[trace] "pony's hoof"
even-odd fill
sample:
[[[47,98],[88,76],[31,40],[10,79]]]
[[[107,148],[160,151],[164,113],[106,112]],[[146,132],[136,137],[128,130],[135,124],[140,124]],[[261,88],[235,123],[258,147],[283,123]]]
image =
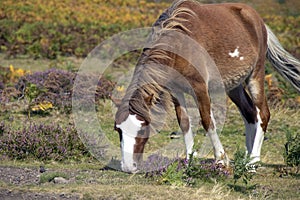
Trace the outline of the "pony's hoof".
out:
[[[252,173],[256,173],[257,171],[257,169],[259,166],[255,164],[250,164],[246,166],[247,170],[247,172]]]
[[[246,168],[248,172],[252,173],[256,173],[258,168],[261,166],[259,161],[255,162],[251,162],[246,165]]]
[[[256,173],[257,171],[257,167],[258,169],[261,165],[260,162],[260,158],[258,157],[253,157],[249,163],[247,164],[246,165],[247,171],[251,173]]]
[[[230,165],[229,164],[229,160],[217,160],[216,163],[217,165],[221,165],[225,167],[229,167]]]
[[[222,165],[226,167],[230,167],[230,160],[226,154],[224,154],[226,153],[222,154],[221,158],[220,158],[216,160],[216,163]]]

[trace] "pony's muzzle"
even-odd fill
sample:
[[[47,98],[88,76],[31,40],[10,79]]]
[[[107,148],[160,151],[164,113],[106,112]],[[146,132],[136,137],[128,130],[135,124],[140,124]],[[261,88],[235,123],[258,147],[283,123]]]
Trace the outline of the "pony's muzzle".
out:
[[[132,173],[134,173],[138,171],[138,167],[136,162],[134,162],[128,165],[129,164],[125,164],[122,160],[121,164],[121,168],[123,172]]]

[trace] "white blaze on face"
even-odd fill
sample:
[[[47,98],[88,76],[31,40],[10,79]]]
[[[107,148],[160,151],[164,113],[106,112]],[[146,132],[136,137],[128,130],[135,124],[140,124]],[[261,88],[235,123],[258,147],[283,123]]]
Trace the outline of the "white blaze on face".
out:
[[[136,171],[137,167],[135,162],[133,158],[134,154],[134,147],[136,142],[135,138],[137,137],[138,133],[141,129],[143,121],[138,120],[135,115],[129,115],[127,119],[125,121],[118,125],[115,126],[120,129],[121,129],[122,133],[121,149],[122,153],[122,159],[121,166],[123,171],[131,172]]]

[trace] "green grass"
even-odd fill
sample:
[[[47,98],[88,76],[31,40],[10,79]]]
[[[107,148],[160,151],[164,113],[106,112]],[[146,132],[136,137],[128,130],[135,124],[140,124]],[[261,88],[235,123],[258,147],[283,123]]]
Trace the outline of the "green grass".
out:
[[[262,150],[262,167],[258,169],[258,172],[250,182],[249,185],[256,185],[256,188],[246,188],[244,184],[239,180],[235,186],[232,177],[218,183],[213,183],[201,182],[195,187],[162,185],[158,178],[147,178],[142,174],[133,175],[111,170],[99,170],[105,166],[98,161],[89,158],[79,161],[67,160],[61,163],[50,161],[43,163],[32,160],[18,161],[4,160],[0,160],[0,166],[15,166],[23,168],[30,167],[38,168],[42,164],[52,172],[77,171],[76,176],[71,178],[75,178],[75,182],[62,186],[45,183],[38,185],[28,185],[18,186],[3,182],[0,183],[0,187],[12,190],[35,192],[79,194],[84,199],[110,198],[123,199],[178,199],[178,195],[183,199],[267,199],[297,199],[299,195],[299,186],[300,184],[299,175],[290,172],[288,168],[284,165],[284,160],[283,153],[286,140],[286,132],[290,132],[294,134],[300,134],[300,110],[296,107],[272,106],[271,111],[271,118],[270,122]],[[220,138],[230,158],[233,159],[233,155],[236,151],[238,146],[245,147],[245,141],[243,121],[235,105],[229,103],[226,121],[222,132]],[[7,66],[12,63],[15,67],[27,68],[33,71],[39,71],[45,69],[50,68],[53,63],[63,69],[67,69],[66,63],[73,60],[74,69],[78,69],[80,65],[78,60],[71,58],[61,58],[57,60],[33,60],[22,58],[16,59],[0,59],[0,65]],[[117,148],[119,145],[118,133],[113,130],[114,109],[111,102],[107,100],[101,102],[97,106],[97,116],[102,128],[108,137]],[[173,116],[159,134],[151,137],[145,151],[150,152],[164,146],[170,142],[169,135],[172,131],[176,131],[179,129]],[[23,104],[19,104],[4,113],[1,112],[0,121],[3,120],[15,128],[19,128],[25,123],[30,123],[24,111]],[[63,126],[73,121],[70,115],[61,113],[54,109],[49,115],[42,116],[38,115],[32,115],[31,120],[37,123],[43,123],[50,124],[54,122]],[[211,144],[202,142],[207,140],[201,126],[193,126],[194,130],[198,132],[195,138],[195,149],[200,150],[204,145],[205,154],[201,155],[207,158],[212,158],[213,154]],[[184,143],[181,139],[177,141],[182,144]],[[93,180],[93,183],[88,183],[87,180]],[[90,170],[90,174],[85,172]],[[285,175],[287,170],[288,176]]]
[[[58,58],[54,60],[46,59],[33,59],[28,56],[20,55],[16,56],[16,58],[12,59],[6,58],[6,54],[0,53],[0,66],[9,68],[8,67],[11,65],[15,66],[13,67],[15,68],[19,68],[24,69],[24,70],[33,72],[40,71],[44,71],[48,69],[53,68],[71,70],[77,70],[80,66],[83,60],[82,58],[68,57],[58,57]]]
[[[271,108],[272,116],[270,121],[269,130],[266,136],[268,138],[264,143],[262,151],[262,167],[258,169],[258,172],[250,182],[249,185],[256,185],[256,188],[246,188],[244,184],[238,181],[236,186],[232,177],[221,182],[217,183],[209,183],[205,182],[200,186],[194,187],[161,185],[157,178],[147,178],[142,174],[133,175],[111,170],[100,170],[104,165],[96,160],[91,160],[79,162],[68,161],[64,163],[50,162],[42,163],[35,161],[1,161],[1,165],[9,166],[30,167],[37,167],[42,164],[53,172],[51,177],[65,171],[76,171],[75,182],[63,186],[59,185],[48,186],[49,177],[44,179],[47,180],[38,185],[31,185],[17,186],[2,182],[0,186],[11,190],[18,190],[30,192],[57,193],[65,193],[78,194],[84,199],[110,198],[123,199],[177,199],[179,195],[184,199],[254,199],[296,199],[299,195],[299,189],[300,181],[298,175],[281,176],[285,167],[283,156],[284,143],[286,142],[285,131],[294,131],[295,134],[299,134],[300,126],[298,122],[300,115],[300,111],[282,107]],[[233,159],[233,154],[236,150],[238,145],[243,147],[245,138],[243,134],[243,123],[236,108],[230,105],[225,126],[220,137],[230,158]],[[108,119],[104,125],[104,130],[117,142],[118,138],[118,134],[112,130],[112,113],[109,107],[104,106],[102,112],[99,116]],[[161,144],[154,145],[156,138],[150,138],[153,149]],[[166,129],[162,137],[166,142],[169,140],[167,136],[167,130]],[[197,138],[201,143],[204,138],[203,134],[199,133]],[[56,123],[62,123],[66,120],[67,116],[63,116]],[[47,121],[52,121],[55,116],[47,116]],[[45,119],[36,117],[34,121],[45,121]],[[207,155],[207,159],[212,157],[212,152]],[[93,180],[93,183],[87,183],[86,180]]]
[[[59,185],[52,185],[49,187],[48,181],[39,185],[29,185],[17,186],[3,182],[0,183],[1,188],[5,188],[12,190],[32,192],[55,193],[65,193],[78,194],[84,199],[110,198],[123,199],[133,199],[137,198],[146,199],[177,199],[179,195],[183,199],[286,199],[297,199],[299,195],[299,186],[300,184],[299,175],[291,173],[288,176],[284,175],[289,169],[284,166],[284,162],[283,153],[286,140],[286,132],[291,132],[294,134],[300,134],[300,125],[298,121],[300,118],[300,113],[299,109],[295,108],[294,109],[282,106],[271,107],[271,118],[270,122],[262,150],[262,167],[258,169],[258,172],[250,182],[249,185],[256,185],[256,188],[246,188],[244,184],[239,180],[235,186],[232,177],[221,182],[215,183],[200,182],[196,187],[161,185],[159,178],[147,178],[142,174],[133,175],[111,170],[104,171],[99,169],[105,167],[99,161],[91,159],[82,160],[76,162],[69,160],[60,163],[49,161],[42,163],[33,160],[17,161],[0,160],[0,166],[34,167],[38,168],[41,164],[55,174],[64,173],[64,171],[76,171],[75,182],[63,186]],[[222,142],[230,158],[233,159],[233,155],[236,151],[238,146],[243,147],[245,143],[244,129],[243,122],[236,107],[231,103],[229,103],[227,116],[224,128],[220,136]],[[101,127],[114,145],[119,146],[118,134],[113,129],[114,110],[111,101],[101,101],[97,107],[98,114],[98,119],[101,123]],[[150,152],[169,143],[169,133],[179,130],[173,117],[160,133],[150,138],[150,139],[145,151]],[[57,123],[62,125],[73,122],[69,115],[54,111],[45,116],[33,115],[31,120],[40,123]],[[0,119],[9,122],[11,126],[17,128],[27,121],[27,117],[22,111],[22,105],[15,110],[13,109],[5,113],[1,113]],[[40,61],[36,61],[15,59],[5,61],[22,65],[27,62],[29,66],[36,66],[37,71],[39,65],[51,66],[51,62],[46,60]],[[201,149],[205,139],[204,132],[201,126],[195,126],[194,129],[198,132],[195,139],[195,149]],[[205,158],[212,158],[213,154],[212,149],[209,143],[204,144],[206,151]],[[88,183],[87,180],[92,180],[94,183]]]
[[[44,173],[40,175],[40,179],[39,183],[41,184],[53,181],[55,177],[61,177],[67,179],[69,178],[68,175],[64,174],[66,173],[56,172],[52,172],[50,173]]]

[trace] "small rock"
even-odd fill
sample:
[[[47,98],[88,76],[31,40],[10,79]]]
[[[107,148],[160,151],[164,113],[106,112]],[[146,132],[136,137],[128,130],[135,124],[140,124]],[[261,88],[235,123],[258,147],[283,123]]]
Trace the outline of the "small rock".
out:
[[[44,166],[40,166],[39,172],[42,173],[46,172],[46,168],[45,170]]]
[[[68,182],[68,180],[62,177],[55,177],[53,180],[54,183],[57,184],[67,184]]]
[[[62,192],[59,196],[62,198],[66,197],[67,196],[63,193]]]
[[[179,139],[181,137],[181,133],[179,132],[173,132],[170,134],[170,138],[173,139]]]

